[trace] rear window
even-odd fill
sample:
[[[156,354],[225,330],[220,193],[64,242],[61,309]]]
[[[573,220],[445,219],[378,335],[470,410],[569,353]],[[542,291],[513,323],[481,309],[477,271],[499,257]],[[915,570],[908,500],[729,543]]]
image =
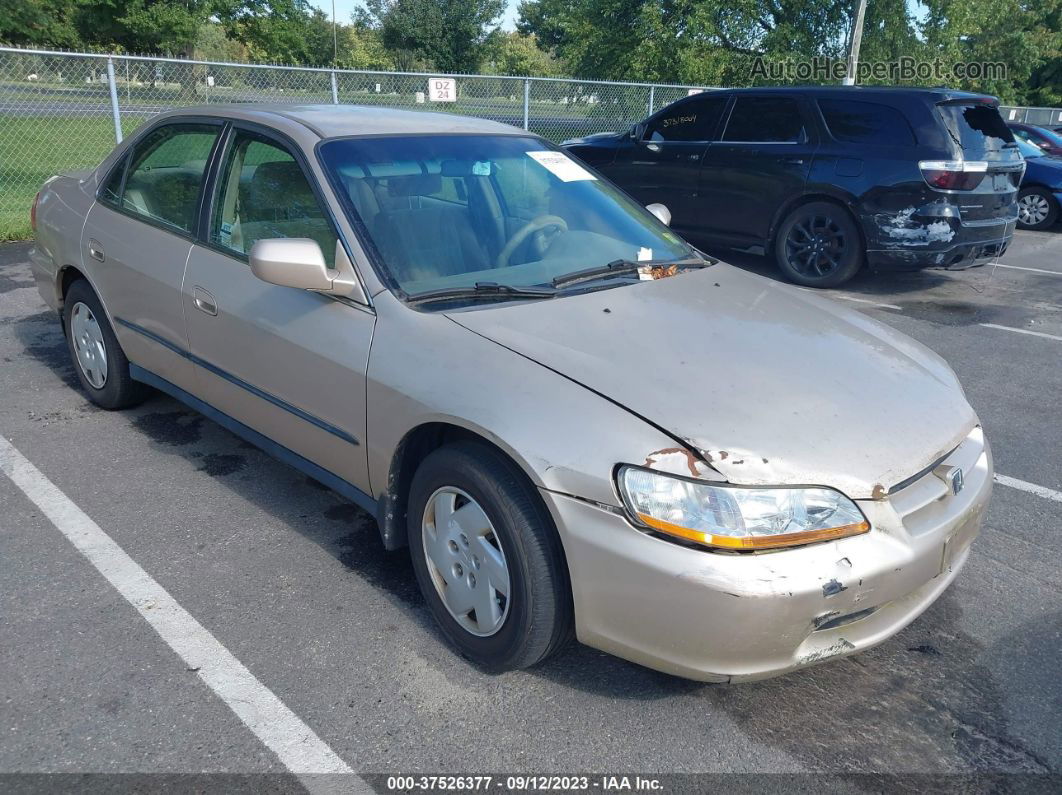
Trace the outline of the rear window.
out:
[[[904,116],[896,109],[879,103],[843,100],[821,99],[818,103],[827,126],[832,136],[839,141],[866,144],[889,145],[911,145],[915,143],[915,138]]]
[[[951,136],[967,155],[978,153],[995,152],[1014,142],[1014,137],[996,108],[990,105],[981,103],[968,105],[956,104],[938,105],[937,109]]]

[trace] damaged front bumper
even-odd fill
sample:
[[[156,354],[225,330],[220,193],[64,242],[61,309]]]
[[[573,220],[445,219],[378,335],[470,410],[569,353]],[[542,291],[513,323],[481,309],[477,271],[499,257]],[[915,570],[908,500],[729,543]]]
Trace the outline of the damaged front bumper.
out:
[[[958,270],[986,264],[1003,255],[1009,246],[1017,225],[1017,214],[1005,218],[963,222],[956,207],[938,203],[918,210],[913,208],[897,213],[878,213],[861,219],[867,241],[867,263],[872,269],[907,270],[934,268]]]
[[[725,682],[766,678],[871,647],[895,634],[921,614],[958,575],[976,535],[991,492],[992,470],[990,454],[979,427],[937,467],[962,468],[964,487],[953,494],[944,479],[928,471],[879,500],[858,501],[873,529],[864,535],[773,552],[721,553],[683,546],[636,529],[617,511],[553,492],[543,492],[560,530],[571,576],[578,638],[589,645],[652,668],[696,680]]]

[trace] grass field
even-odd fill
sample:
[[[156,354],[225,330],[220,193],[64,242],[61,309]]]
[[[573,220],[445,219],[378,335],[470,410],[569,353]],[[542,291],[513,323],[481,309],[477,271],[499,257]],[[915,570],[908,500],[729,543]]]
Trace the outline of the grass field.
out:
[[[16,240],[29,238],[31,234],[29,215],[31,203],[41,184],[50,176],[64,171],[95,167],[115,146],[114,126],[110,117],[100,116],[56,117],[17,116],[0,114],[0,240]],[[124,132],[131,132],[142,120],[133,118],[123,121]]]

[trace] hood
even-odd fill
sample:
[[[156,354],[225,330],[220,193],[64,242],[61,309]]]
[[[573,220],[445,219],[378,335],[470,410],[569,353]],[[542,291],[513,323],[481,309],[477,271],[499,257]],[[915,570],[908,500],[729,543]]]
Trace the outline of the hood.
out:
[[[719,263],[704,270],[571,297],[449,313],[452,320],[599,393],[658,426],[693,449],[730,482],[744,485],[799,484],[831,486],[856,499],[874,497],[932,464],[960,443],[977,422],[952,371],[939,356],[907,337],[833,301]],[[632,451],[629,463],[640,464],[669,451]]]
[[[1030,176],[1037,180],[1041,180],[1049,186],[1055,188],[1062,184],[1062,157],[1048,155],[1041,157],[1026,159],[1026,169],[1025,180],[1029,179]]]
[[[585,136],[566,140],[562,142],[561,146],[575,145],[599,142],[618,139],[625,137],[629,133],[623,132],[600,132]]]

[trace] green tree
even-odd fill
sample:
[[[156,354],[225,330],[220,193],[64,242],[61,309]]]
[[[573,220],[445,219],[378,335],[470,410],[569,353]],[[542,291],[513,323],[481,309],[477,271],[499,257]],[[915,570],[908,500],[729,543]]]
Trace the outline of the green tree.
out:
[[[552,76],[560,73],[559,65],[551,56],[538,46],[534,35],[525,35],[515,31],[508,32],[499,31],[488,44],[485,53],[485,60],[482,68],[488,73],[492,74],[522,76]]]
[[[192,57],[197,60],[225,62],[238,62],[250,60],[247,48],[240,42],[227,36],[225,28],[221,24],[214,22],[205,22],[200,27],[193,48]]]
[[[82,45],[75,22],[80,0],[0,0],[0,42],[24,46],[76,48]]]
[[[474,72],[482,61],[505,6],[505,0],[368,0],[366,7],[370,24],[379,29],[384,46],[391,50],[400,64],[420,61],[441,72],[450,73]]]

